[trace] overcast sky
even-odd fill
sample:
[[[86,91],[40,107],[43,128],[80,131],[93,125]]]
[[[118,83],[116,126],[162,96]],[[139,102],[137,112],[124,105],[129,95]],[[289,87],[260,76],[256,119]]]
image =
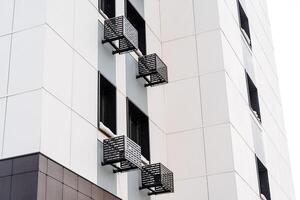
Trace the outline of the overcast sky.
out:
[[[291,161],[296,193],[297,197],[300,198],[300,0],[268,0],[269,13],[272,29],[276,60],[281,91],[285,121],[290,152]]]

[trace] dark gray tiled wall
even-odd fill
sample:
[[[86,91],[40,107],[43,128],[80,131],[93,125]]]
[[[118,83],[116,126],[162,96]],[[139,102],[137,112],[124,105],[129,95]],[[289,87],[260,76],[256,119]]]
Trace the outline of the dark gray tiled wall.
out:
[[[0,160],[0,199],[3,200],[118,200],[120,199],[99,187],[53,161],[40,154],[29,155],[5,160]]]

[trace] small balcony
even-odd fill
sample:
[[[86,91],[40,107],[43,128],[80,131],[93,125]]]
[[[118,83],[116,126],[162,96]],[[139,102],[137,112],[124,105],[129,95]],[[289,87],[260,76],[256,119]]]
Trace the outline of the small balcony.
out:
[[[158,85],[160,84],[167,83],[168,81],[168,73],[166,64],[159,58],[157,54],[151,54],[139,58],[138,63],[138,73],[137,78],[144,78],[146,82],[145,87]]]
[[[140,187],[141,191],[143,189],[147,189],[151,191],[147,194],[150,195],[154,195],[166,193],[170,193],[174,192],[174,181],[173,174],[170,170],[160,163],[155,163],[157,164],[153,164],[147,165],[142,167],[141,172],[142,186]]]
[[[104,40],[102,40],[102,43],[110,43],[115,50],[111,53],[115,54],[118,53],[120,54],[132,51],[138,49],[138,33],[137,31],[129,21],[123,16],[118,16],[120,17],[116,17],[105,20],[104,25]]]
[[[139,168],[141,168],[141,147],[134,142],[132,140],[125,136],[120,136],[109,139],[105,139],[103,142],[103,160],[102,165],[110,165],[114,167],[113,173],[123,172]]]

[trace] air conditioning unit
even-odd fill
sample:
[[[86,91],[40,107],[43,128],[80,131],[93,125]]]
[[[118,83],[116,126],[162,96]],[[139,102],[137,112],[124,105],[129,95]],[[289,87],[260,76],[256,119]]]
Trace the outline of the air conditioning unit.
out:
[[[102,165],[110,165],[116,168],[112,171],[115,173],[119,172],[123,172],[135,169],[141,168],[141,147],[129,138],[125,136],[119,136],[114,138],[106,139],[103,142],[103,160]]]
[[[168,81],[168,72],[166,64],[160,59],[158,55],[154,53],[154,54],[147,55],[145,56],[139,57],[138,62],[138,71],[137,78],[144,78],[147,83],[146,85],[145,83],[145,87],[150,86],[154,86],[160,84],[167,83]]]
[[[123,16],[119,16],[117,17],[111,18],[104,21],[104,40],[102,40],[102,43],[110,43],[115,50],[113,54],[119,53],[119,54],[128,52],[139,49],[138,48],[138,33],[136,29],[133,26],[127,19],[127,18]]]
[[[141,180],[142,186],[140,187],[141,191],[143,189],[147,189],[150,191],[147,195],[154,195],[166,193],[170,193],[174,192],[174,181],[173,172],[160,163],[155,163],[157,164],[152,164],[144,166],[141,169]]]

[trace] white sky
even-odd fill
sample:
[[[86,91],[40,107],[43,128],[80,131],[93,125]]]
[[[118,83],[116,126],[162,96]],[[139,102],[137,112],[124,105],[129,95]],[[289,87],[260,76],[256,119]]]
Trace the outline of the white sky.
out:
[[[300,116],[300,43],[300,0],[268,0],[269,13],[272,29],[276,60],[277,64],[279,80],[281,91],[286,128],[288,137],[291,161],[296,193],[297,197],[300,198]]]

